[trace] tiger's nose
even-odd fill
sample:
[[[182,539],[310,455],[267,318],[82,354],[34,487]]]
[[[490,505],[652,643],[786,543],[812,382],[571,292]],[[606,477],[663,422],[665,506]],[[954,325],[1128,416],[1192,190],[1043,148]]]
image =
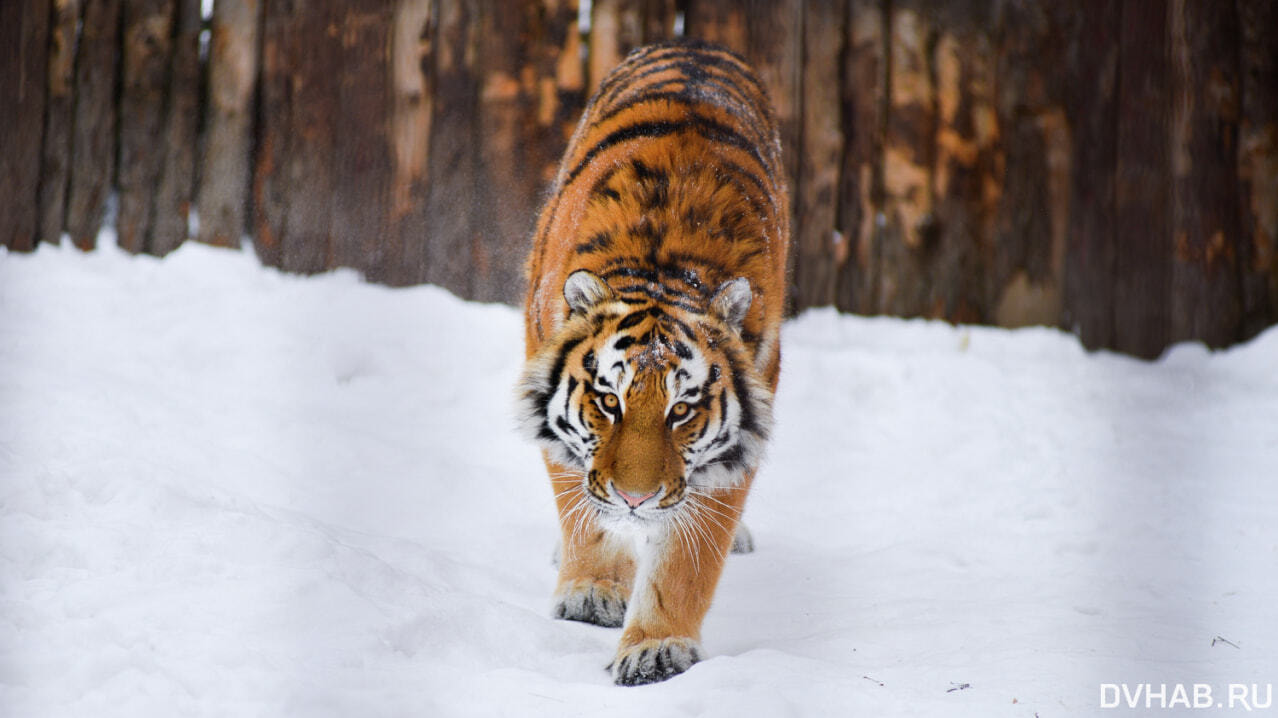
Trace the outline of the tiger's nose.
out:
[[[630,508],[634,509],[638,507],[647,500],[655,496],[657,492],[652,492],[645,494],[632,494],[616,488],[616,492]]]

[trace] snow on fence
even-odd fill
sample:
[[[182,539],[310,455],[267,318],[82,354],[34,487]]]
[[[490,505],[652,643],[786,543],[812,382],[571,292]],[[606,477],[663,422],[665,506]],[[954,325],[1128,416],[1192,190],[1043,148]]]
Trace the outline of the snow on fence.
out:
[[[23,251],[67,233],[78,247],[91,248],[114,194],[119,242],[130,251],[166,254],[188,237],[188,215],[198,211],[200,241],[237,246],[246,233],[263,262],[297,273],[353,266],[372,280],[397,285],[433,282],[469,298],[518,302],[526,237],[558,156],[592,86],[633,46],[682,34],[717,41],[744,53],[768,84],[779,117],[795,210],[794,308],[833,304],[843,310],[1013,325],[1040,323],[1070,328],[1088,345],[1153,357],[1171,342],[1195,338],[1217,347],[1249,337],[1278,318],[1278,5],[1268,0],[1091,0],[1082,3],[891,0],[547,0],[208,0],[162,0],[24,0],[0,5],[0,244]]]

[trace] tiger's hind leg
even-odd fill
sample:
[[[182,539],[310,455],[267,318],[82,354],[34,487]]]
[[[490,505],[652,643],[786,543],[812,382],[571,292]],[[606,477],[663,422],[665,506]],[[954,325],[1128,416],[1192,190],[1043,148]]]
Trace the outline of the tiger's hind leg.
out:
[[[625,543],[614,538],[597,524],[581,490],[581,478],[561,467],[548,463],[556,496],[562,536],[558,560],[559,573],[552,615],[559,619],[580,621],[608,627],[620,627],[623,623],[635,573],[635,559],[630,549]]]

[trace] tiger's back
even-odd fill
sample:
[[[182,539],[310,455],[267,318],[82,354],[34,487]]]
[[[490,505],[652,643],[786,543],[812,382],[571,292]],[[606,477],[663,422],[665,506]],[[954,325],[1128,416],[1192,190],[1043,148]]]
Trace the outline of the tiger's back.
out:
[[[778,365],[777,334],[784,310],[789,229],[789,209],[779,139],[765,89],[741,58],[722,48],[696,43],[669,43],[637,49],[604,80],[571,138],[549,200],[539,219],[529,263],[529,288],[526,305],[528,355],[532,355],[562,317],[561,289],[571,272],[585,268],[602,277],[623,294],[641,294],[690,303],[704,303],[715,288],[735,277],[748,278],[755,293],[742,333],[765,378],[774,384]]]
[[[526,364],[519,388],[519,411],[526,434],[541,445],[559,514],[563,549],[555,598],[555,617],[624,628],[611,670],[617,684],[632,685],[663,680],[686,670],[701,657],[699,634],[729,548],[743,529],[738,522],[771,427],[771,407],[779,370],[779,334],[785,300],[789,215],[778,137],[764,88],[742,60],[726,50],[698,43],[674,43],[637,49],[603,82],[573,135],[538,223],[529,264],[529,287],[526,305]]]

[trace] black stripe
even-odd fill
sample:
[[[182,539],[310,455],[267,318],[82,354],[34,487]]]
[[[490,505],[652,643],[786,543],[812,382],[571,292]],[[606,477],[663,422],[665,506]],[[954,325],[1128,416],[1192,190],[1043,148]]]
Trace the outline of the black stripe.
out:
[[[605,279],[618,276],[642,279],[646,281],[656,283],[659,281],[657,273],[652,270],[633,267],[618,267],[603,273],[601,276]]]
[[[647,296],[650,300],[657,301],[669,306],[678,308],[697,315],[704,315],[705,311],[704,307],[697,306],[666,295],[659,291],[655,291],[646,285],[631,285],[614,289],[619,293],[639,293]],[[622,297],[622,301],[628,303],[641,303],[630,298]],[[659,287],[662,285],[654,285]]]
[[[766,91],[757,78],[743,63],[734,62],[722,54],[712,54],[694,51],[688,52],[672,53],[655,58],[626,72],[624,87],[628,88],[655,74],[672,70],[679,70],[693,82],[703,82],[708,75],[718,78],[738,77],[743,78],[753,86],[754,92],[753,102],[762,103],[766,98]],[[606,101],[610,102],[622,93],[614,87]],[[725,75],[710,75],[706,69],[713,69],[723,71]]]
[[[576,246],[575,251],[580,254],[591,253],[605,250],[609,248],[612,242],[613,237],[611,232],[606,231],[602,231],[594,234],[588,241],[581,243]]]
[[[624,330],[633,327],[648,318],[648,311],[637,311],[628,315],[619,322],[617,326],[617,330]]]
[[[601,175],[592,188],[591,193],[592,198],[605,198],[615,201],[621,198],[619,192],[608,185],[618,169],[614,167],[608,170]]]
[[[741,195],[745,196],[755,210],[761,215],[776,213],[776,206],[773,194],[764,184],[762,179],[756,174],[748,171],[738,164],[722,158],[716,158],[715,167],[728,170],[737,176],[746,178],[759,191],[757,196],[748,192],[740,182],[728,179]],[[765,164],[761,164],[770,182],[775,182],[775,177],[772,168]],[[762,197],[770,211],[765,213],[758,197]]]
[[[592,121],[592,127],[596,127],[631,108],[650,102],[666,102],[679,105],[689,109],[707,105],[723,110],[753,132],[756,141],[762,143],[767,137],[767,123],[753,98],[742,92],[733,80],[726,76],[707,76],[691,80],[687,75],[660,81],[639,89],[638,93],[609,106],[607,111]],[[682,84],[683,88],[672,90],[661,89],[676,84]]]
[[[727,468],[739,468],[742,464],[744,456],[744,451],[740,444],[736,444],[715,458],[716,462]]]
[[[758,434],[759,428],[755,414],[752,400],[749,394],[740,360],[735,351],[729,351],[727,355],[732,373],[732,380],[733,388],[738,400],[742,415],[740,426],[742,430]]]
[[[677,327],[678,327],[688,340],[696,342],[696,335],[688,324],[677,318],[671,316],[671,319]]]
[[[673,50],[677,52],[679,48],[668,45],[650,45],[635,49],[628,55],[618,67],[605,78],[595,96],[591,104],[602,104],[604,97],[614,92],[618,85],[625,86],[630,84],[626,82],[636,71],[645,66],[644,57]],[[658,58],[649,58],[646,62],[656,62]]]
[[[598,154],[613,146],[633,139],[662,137],[686,131],[693,131],[706,140],[729,145],[747,153],[767,172],[768,165],[760,154],[758,148],[733,129],[714,120],[694,113],[689,118],[678,121],[657,120],[632,124],[613,131],[589,149],[578,164],[568,175],[564,183],[565,187],[571,184]]]
[[[584,337],[574,337],[565,342],[556,358],[549,375],[552,386],[558,386],[558,377],[563,372],[568,354],[580,344],[584,339]],[[540,408],[543,415],[546,414],[547,406],[549,400],[553,392],[547,392]]]
[[[578,438],[583,438],[582,435],[562,416],[557,418],[555,424],[557,428]]]

